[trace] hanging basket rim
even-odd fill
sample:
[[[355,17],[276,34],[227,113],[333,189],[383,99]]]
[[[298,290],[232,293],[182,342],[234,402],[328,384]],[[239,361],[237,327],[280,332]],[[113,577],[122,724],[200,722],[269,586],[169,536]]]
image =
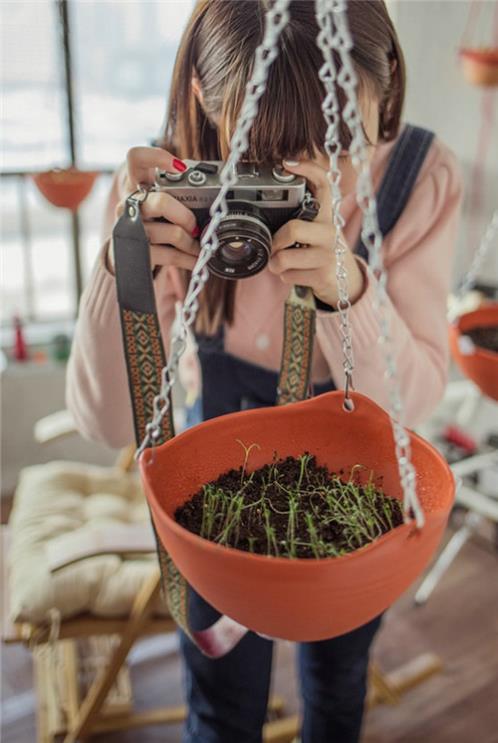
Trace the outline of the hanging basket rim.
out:
[[[491,302],[469,312],[464,313],[455,319],[450,326],[455,334],[460,338],[476,327],[479,327],[479,318],[485,312],[492,310],[496,310],[496,318],[498,321],[498,302]],[[477,357],[487,361],[498,361],[498,353],[474,344],[474,350],[470,353],[465,355],[469,357]],[[475,325],[470,325],[463,329],[462,324],[469,320],[476,321]],[[494,326],[491,323],[489,327]],[[480,326],[483,327],[482,323]]]
[[[323,558],[290,558],[271,556],[271,565],[302,565],[305,570],[327,562],[359,559],[369,552],[379,549],[389,540],[398,539],[416,538],[419,533],[427,528],[429,522],[433,525],[447,519],[447,507],[442,506],[424,514],[426,522],[420,531],[416,527],[414,521],[401,524],[380,536],[374,541],[342,556]],[[252,557],[264,564],[268,564],[268,555],[254,554],[228,546],[217,544],[186,529],[168,514],[157,499],[148,474],[148,458],[152,453],[152,448],[144,450],[138,462],[141,477],[147,484],[147,495],[154,517],[164,522],[182,539],[187,539],[191,544],[201,545],[210,551],[229,550],[232,556],[236,554],[241,561]],[[431,453],[439,463],[446,475],[447,483],[451,489],[453,502],[456,488],[455,478],[446,460],[432,445],[414,431],[408,430],[411,444],[416,441],[418,445]],[[160,456],[174,443],[178,443],[182,437],[188,436],[201,425],[208,426],[219,419],[214,418],[184,431],[155,448],[155,456]],[[343,398],[344,394],[343,390],[334,390],[310,399],[290,404],[294,406],[316,404],[318,399],[326,396]],[[247,415],[264,415],[275,408],[269,407],[236,412],[223,417]],[[378,407],[387,418],[389,414],[369,398],[361,393],[352,391],[350,394],[356,405],[361,404],[362,399]],[[401,497],[393,495],[387,497],[394,497],[401,501]]]
[[[497,65],[498,67],[498,47],[485,48],[473,47],[463,47],[459,49],[459,56],[469,60],[492,66]]]
[[[55,168],[30,174],[37,189],[49,203],[58,208],[64,208],[76,211],[93,189],[95,183],[100,174],[99,171],[92,170],[84,171],[72,166],[68,168]]]
[[[35,179],[43,179],[49,180],[54,176],[68,176],[77,177],[82,176],[85,180],[89,180],[92,178],[96,178],[101,172],[97,170],[84,170],[77,168],[55,168],[46,170],[33,172],[30,175]]]

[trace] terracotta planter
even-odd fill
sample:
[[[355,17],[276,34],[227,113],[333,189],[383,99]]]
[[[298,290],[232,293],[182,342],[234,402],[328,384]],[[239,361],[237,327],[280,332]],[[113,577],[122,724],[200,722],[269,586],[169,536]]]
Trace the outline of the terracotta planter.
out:
[[[56,169],[32,175],[35,183],[40,191],[50,203],[58,207],[67,208],[75,211],[90,192],[92,188],[98,173],[89,171],[84,172],[73,168],[65,170]]]
[[[498,325],[498,303],[490,303],[472,312],[464,314],[454,323],[450,327],[450,348],[455,361],[465,376],[473,381],[487,397],[498,401],[498,353],[474,345],[464,334],[477,326],[493,326]]]
[[[245,411],[220,417],[195,426],[153,450],[146,449],[139,462],[146,493],[160,539],[183,575],[200,594],[216,608],[247,627],[265,635],[296,641],[315,641],[339,635],[367,622],[392,604],[425,569],[440,542],[454,497],[454,481],[449,467],[437,451],[415,434],[411,434],[413,459],[417,472],[418,492],[426,517],[425,527],[418,532],[410,525],[402,525],[366,547],[340,558],[290,560],[251,554],[217,545],[187,531],[174,521],[174,511],[203,485],[228,469],[241,466],[240,438],[246,445],[257,442],[262,450],[252,449],[249,471],[270,462],[275,448],[280,456],[299,455],[306,451],[316,454],[318,461],[335,471],[361,463],[383,477],[385,492],[397,498],[402,496],[394,453],[391,425],[388,415],[368,398],[354,392],[355,411],[349,414],[343,410],[343,392],[333,392],[291,405]]]
[[[467,48],[460,50],[459,54],[462,62],[463,73],[466,80],[473,85],[482,86],[498,86],[498,48],[487,48],[479,49]]]

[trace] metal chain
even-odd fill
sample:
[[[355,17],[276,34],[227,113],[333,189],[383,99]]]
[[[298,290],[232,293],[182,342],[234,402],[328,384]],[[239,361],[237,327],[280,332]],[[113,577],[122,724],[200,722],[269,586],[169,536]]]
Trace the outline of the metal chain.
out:
[[[226,198],[227,193],[237,182],[236,166],[248,145],[248,134],[258,111],[259,100],[265,91],[269,68],[278,54],[278,40],[289,19],[288,7],[291,0],[277,0],[265,15],[265,27],[263,40],[256,50],[254,68],[251,78],[246,87],[246,94],[231,143],[230,154],[220,174],[221,189],[210,209],[211,220],[201,240],[201,250],[192,275],[183,305],[179,310],[177,327],[170,344],[171,353],[167,366],[163,368],[161,375],[161,391],[153,400],[153,418],[146,426],[146,433],[142,442],[135,455],[136,460],[147,447],[157,441],[161,434],[161,424],[170,407],[170,392],[175,382],[179,360],[186,348],[187,331],[194,321],[199,308],[198,297],[209,277],[207,263],[218,248],[219,242],[216,233],[221,221],[228,213]]]
[[[329,169],[327,174],[332,193],[333,221],[336,233],[334,249],[336,260],[336,275],[339,298],[337,308],[340,318],[340,330],[342,338],[343,364],[345,375],[345,403],[349,410],[353,410],[353,404],[348,395],[349,388],[352,384],[352,375],[354,368],[354,360],[349,312],[351,306],[344,257],[348,248],[344,241],[342,231],[346,223],[340,211],[342,200],[340,184],[342,174],[339,165],[339,157],[341,150],[339,131],[341,117],[336,85],[337,71],[332,53],[333,43],[333,30],[327,0],[315,0],[316,17],[320,30],[316,42],[322,52],[324,63],[319,72],[319,76],[324,86],[326,94],[322,103],[322,109],[327,126],[325,141],[325,149],[329,157]]]
[[[398,421],[402,419],[402,408],[393,346],[388,324],[388,298],[386,290],[387,277],[381,255],[382,238],[378,224],[376,202],[370,175],[369,163],[356,93],[357,79],[350,55],[352,42],[348,27],[345,0],[317,0],[317,17],[321,30],[318,41],[324,54],[325,64],[320,73],[328,93],[323,104],[323,110],[329,124],[326,146],[331,164],[329,177],[333,191],[334,225],[342,228],[340,211],[340,175],[338,176],[337,128],[339,120],[331,85],[334,81],[332,50],[336,50],[343,64],[337,76],[337,82],[346,91],[347,101],[342,115],[352,134],[351,153],[353,164],[358,173],[357,194],[358,203],[364,215],[362,234],[363,242],[369,251],[371,268],[377,278],[375,308],[378,314],[381,333],[380,342],[384,345],[389,386],[390,410],[398,465],[404,496],[405,519],[413,511],[418,527],[424,526],[424,516],[415,492],[415,471],[411,462],[409,435]],[[206,265],[218,247],[216,231],[221,221],[227,214],[226,193],[236,182],[236,166],[248,143],[248,133],[257,113],[259,100],[265,89],[268,70],[278,53],[278,38],[289,19],[288,10],[289,0],[278,0],[266,14],[264,40],[257,50],[253,74],[246,91],[246,96],[232,141],[230,155],[220,175],[221,189],[210,211],[211,221],[201,241],[201,251],[192,275],[185,301],[179,312],[179,323],[171,344],[171,355],[168,365],[162,370],[162,384],[160,393],[154,400],[154,413],[152,421],[146,425],[146,435],[136,454],[137,459],[144,449],[159,438],[161,431],[161,421],[169,409],[169,393],[175,381],[179,358],[185,349],[187,329],[193,322],[198,310],[198,296],[210,275]],[[336,247],[339,267],[337,277],[341,293],[340,297],[341,333],[343,331],[346,375],[352,371],[351,335],[347,314],[350,306],[345,273],[342,260],[346,246]]]
[[[470,267],[457,291],[457,297],[460,301],[468,291],[474,284],[482,264],[488,253],[496,233],[498,233],[498,208],[494,212],[480,243],[478,249],[475,254]]]
[[[337,76],[337,82],[344,89],[347,98],[342,115],[352,137],[350,152],[353,164],[358,174],[357,183],[357,200],[363,214],[362,239],[369,252],[370,266],[377,279],[375,283],[376,293],[374,304],[380,328],[380,341],[384,349],[389,397],[389,409],[393,431],[396,457],[402,486],[405,521],[409,520],[413,511],[418,528],[425,523],[424,515],[416,494],[416,474],[411,459],[410,436],[401,424],[403,414],[394,348],[389,326],[389,301],[386,289],[387,277],[382,258],[382,237],[378,223],[376,199],[373,188],[364,133],[356,91],[358,82],[350,52],[353,46],[346,12],[347,4],[345,0],[321,0],[322,9],[330,14],[330,35],[326,42],[331,50],[336,50],[341,62],[341,68]]]

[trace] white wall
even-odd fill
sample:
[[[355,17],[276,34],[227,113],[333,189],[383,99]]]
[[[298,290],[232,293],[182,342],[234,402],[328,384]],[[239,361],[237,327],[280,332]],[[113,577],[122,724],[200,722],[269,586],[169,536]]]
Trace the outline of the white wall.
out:
[[[433,130],[456,154],[464,172],[466,192],[463,218],[459,237],[456,273],[460,275],[469,261],[475,247],[467,244],[469,213],[468,209],[471,181],[471,172],[477,150],[484,89],[471,86],[463,79],[457,54],[469,11],[469,3],[458,0],[390,0],[389,9],[398,32],[406,59],[408,80],[405,119]],[[498,88],[493,88],[495,125],[483,175],[482,207],[478,214],[473,215],[477,222],[478,234],[482,234],[494,208],[498,208]],[[498,281],[498,244],[484,266],[481,275]],[[484,31],[482,24],[489,20],[488,8],[483,8],[478,18],[476,41]]]
[[[57,459],[90,463],[100,465],[111,465],[115,460],[118,452],[100,444],[85,441],[77,433],[44,445],[36,442],[33,436],[33,425],[40,419],[65,408],[64,396],[65,380],[65,365],[49,361],[42,365],[30,362],[19,364],[11,364],[1,373],[1,419],[2,423],[1,450],[2,471],[1,476],[1,495],[9,494],[15,486],[19,472],[25,466],[48,462]],[[179,431],[183,421],[183,414],[182,410],[184,394],[179,383],[174,390],[175,422]]]
[[[2,494],[9,493],[15,485],[19,471],[22,467],[58,459],[90,462],[103,465],[112,463],[117,454],[106,447],[86,442],[77,435],[70,436],[49,444],[41,445],[33,439],[33,426],[37,420],[64,408],[64,393],[65,365],[49,362],[42,365],[33,363],[11,364],[2,374],[1,383],[2,399],[1,408],[2,430]]]

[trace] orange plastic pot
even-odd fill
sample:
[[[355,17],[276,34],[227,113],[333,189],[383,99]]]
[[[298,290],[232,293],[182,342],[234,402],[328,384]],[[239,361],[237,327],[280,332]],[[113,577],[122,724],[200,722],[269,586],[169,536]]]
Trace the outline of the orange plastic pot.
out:
[[[56,169],[40,173],[34,174],[32,178],[40,191],[50,203],[58,207],[71,209],[75,211],[90,192],[97,176],[98,172],[85,171],[80,171],[74,168],[70,168],[66,170]]]
[[[459,53],[462,64],[463,73],[466,80],[471,84],[479,86],[498,86],[498,48],[463,48]]]
[[[450,326],[450,348],[455,361],[465,376],[473,381],[487,397],[498,401],[498,353],[476,346],[465,337],[466,333],[476,327],[498,326],[498,303],[490,303],[472,312],[464,314]]]
[[[215,479],[226,470],[242,466],[243,454],[238,438],[246,445],[257,443],[261,448],[252,448],[248,472],[271,461],[274,450],[281,456],[297,456],[306,451],[316,454],[318,462],[335,472],[361,463],[383,477],[385,492],[394,497],[402,497],[393,445],[391,423],[385,411],[363,395],[354,392],[355,412],[343,411],[343,392],[330,392],[305,401],[279,407],[250,410],[219,417],[191,428],[157,448],[145,450],[139,462],[145,490],[160,539],[180,571],[201,596],[220,611],[254,631],[273,637],[297,641],[315,641],[339,635],[367,622],[392,604],[423,571],[440,542],[454,497],[454,481],[449,467],[437,451],[415,434],[411,434],[413,459],[417,472],[418,493],[426,516],[425,526],[418,532],[412,525],[404,524],[364,548],[340,558],[294,560],[256,555],[217,545],[187,531],[174,521],[174,511],[204,484]]]

